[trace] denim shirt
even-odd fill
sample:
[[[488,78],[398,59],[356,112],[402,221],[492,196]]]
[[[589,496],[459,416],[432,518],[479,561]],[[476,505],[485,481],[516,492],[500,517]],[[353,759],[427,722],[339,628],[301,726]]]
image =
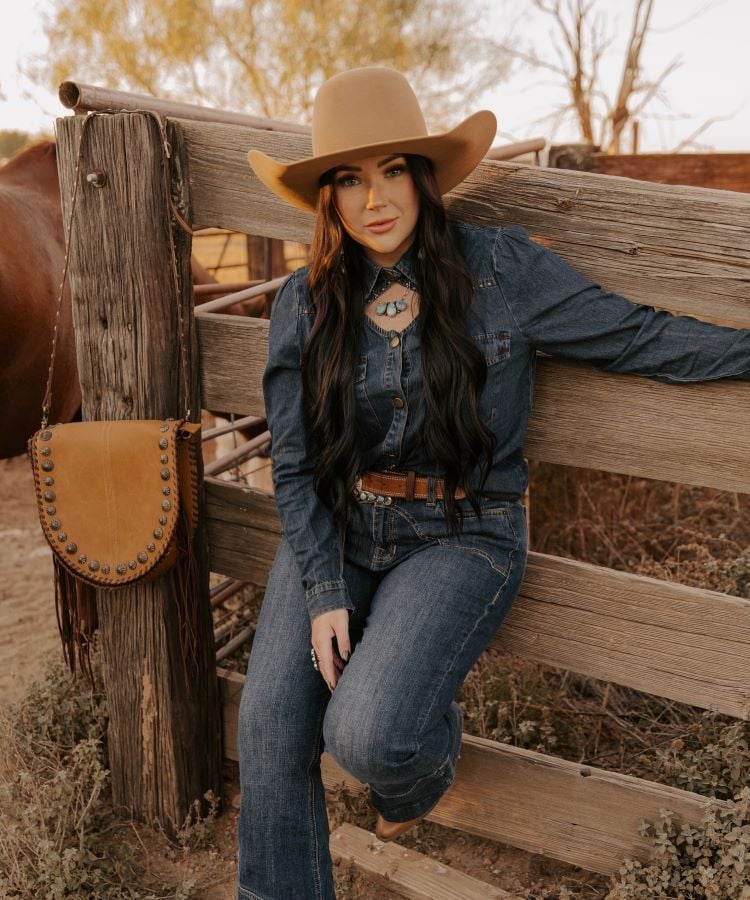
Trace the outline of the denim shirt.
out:
[[[490,498],[517,499],[528,485],[528,467],[523,455],[523,439],[531,411],[537,351],[586,362],[599,371],[636,374],[672,384],[726,378],[750,380],[750,329],[733,329],[637,303],[607,291],[575,270],[557,254],[532,241],[521,226],[479,226],[457,220],[449,221],[472,276],[475,294],[467,317],[469,331],[485,355],[488,379],[480,401],[480,413],[497,438],[492,466],[481,493]],[[307,440],[301,378],[301,353],[314,318],[307,303],[307,265],[294,272],[281,286],[274,301],[269,325],[267,365],[263,377],[265,408],[272,439],[272,476],[282,529],[298,560],[310,618],[337,608],[354,609],[343,576],[344,553],[330,513],[313,489],[314,463]],[[401,332],[381,327],[364,314],[354,383],[358,421],[366,436],[366,452],[361,468],[414,469],[424,475],[440,475],[438,467],[424,454],[420,441],[423,418],[419,315]],[[403,283],[415,283],[414,243],[388,271],[365,257],[365,301],[381,288],[389,273]],[[472,486],[480,483],[478,466]]]

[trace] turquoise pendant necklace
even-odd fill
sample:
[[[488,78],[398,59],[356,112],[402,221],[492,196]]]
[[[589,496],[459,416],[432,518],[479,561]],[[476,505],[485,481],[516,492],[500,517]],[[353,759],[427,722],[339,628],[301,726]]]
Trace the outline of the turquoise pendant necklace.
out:
[[[407,309],[409,305],[405,294],[403,297],[388,301],[378,303],[375,309],[376,314],[380,316],[394,317],[402,311]],[[390,287],[395,282],[389,282],[380,293],[382,293]]]
[[[392,317],[396,315],[407,308],[408,304],[405,299],[402,298],[386,302],[380,303],[376,306],[376,314]]]

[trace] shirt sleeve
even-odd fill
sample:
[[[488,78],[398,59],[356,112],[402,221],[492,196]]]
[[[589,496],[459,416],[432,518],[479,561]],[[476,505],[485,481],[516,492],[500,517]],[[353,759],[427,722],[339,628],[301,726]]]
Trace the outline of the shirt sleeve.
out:
[[[313,480],[314,464],[310,454],[302,387],[299,307],[293,274],[280,287],[273,303],[268,332],[268,356],[262,382],[266,416],[271,435],[272,475],[276,501],[283,533],[293,549],[300,569],[310,619],[337,608],[354,609],[343,574],[343,552],[331,513],[316,493]]]
[[[750,330],[718,325],[635,302],[605,290],[598,284],[586,278],[554,252],[532,241],[524,228],[515,225],[498,229],[493,250],[494,272],[506,303],[517,326],[530,345],[550,354],[588,362],[599,371],[644,375],[669,384],[726,378],[750,381]]]

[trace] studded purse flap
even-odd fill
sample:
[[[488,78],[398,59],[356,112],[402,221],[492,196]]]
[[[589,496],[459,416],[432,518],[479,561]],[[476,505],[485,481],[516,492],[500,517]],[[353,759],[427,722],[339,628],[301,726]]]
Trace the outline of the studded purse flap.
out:
[[[99,588],[117,588],[142,579],[153,580],[176,562],[178,524],[181,513],[185,518],[185,529],[190,540],[196,530],[198,498],[197,457],[201,426],[181,419],[96,421],[57,424],[38,430],[29,440],[28,447],[35,480],[38,509],[43,532],[58,562],[77,578]]]

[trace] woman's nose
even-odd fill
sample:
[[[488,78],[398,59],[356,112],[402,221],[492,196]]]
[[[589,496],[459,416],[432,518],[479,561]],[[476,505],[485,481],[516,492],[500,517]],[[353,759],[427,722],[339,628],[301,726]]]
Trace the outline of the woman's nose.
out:
[[[367,208],[373,208],[382,206],[385,202],[379,187],[374,185],[369,188],[368,193]]]

